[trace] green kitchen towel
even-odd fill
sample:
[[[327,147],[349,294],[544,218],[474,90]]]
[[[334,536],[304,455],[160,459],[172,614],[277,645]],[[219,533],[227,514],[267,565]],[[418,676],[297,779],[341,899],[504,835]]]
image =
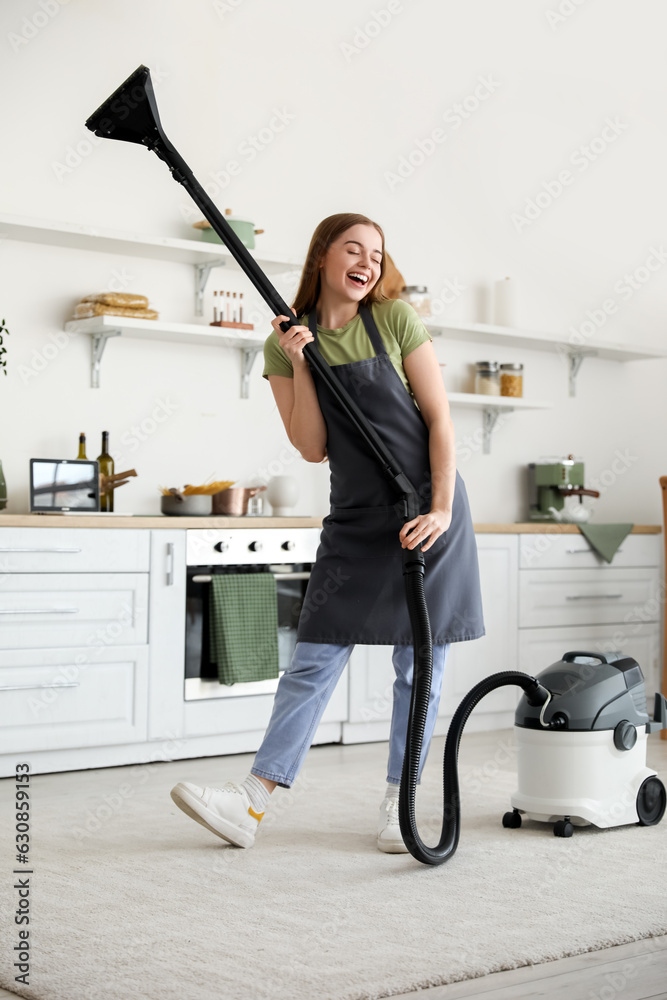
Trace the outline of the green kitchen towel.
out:
[[[212,663],[217,664],[220,683],[227,685],[278,678],[279,672],[276,581],[272,573],[256,572],[240,574],[213,574],[209,594],[209,631],[210,643],[209,654]]]
[[[611,563],[613,558],[621,544],[633,528],[634,524],[621,523],[617,524],[601,524],[597,525],[579,524],[579,529],[591,546],[607,563]]]

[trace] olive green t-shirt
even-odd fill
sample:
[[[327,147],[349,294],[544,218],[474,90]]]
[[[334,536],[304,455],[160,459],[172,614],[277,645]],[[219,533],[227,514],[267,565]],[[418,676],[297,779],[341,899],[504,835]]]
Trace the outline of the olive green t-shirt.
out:
[[[416,403],[401,361],[417,347],[432,339],[419,316],[410,304],[400,299],[390,299],[371,305],[373,317],[390,359],[412,399]],[[318,326],[318,346],[323,357],[332,366],[362,360],[375,356],[374,348],[366,331],[361,316],[358,314],[342,328],[328,329]],[[293,377],[292,364],[286,352],[281,348],[275,330],[265,340],[263,377],[268,379],[269,374]],[[308,325],[307,315],[299,319],[299,325]]]

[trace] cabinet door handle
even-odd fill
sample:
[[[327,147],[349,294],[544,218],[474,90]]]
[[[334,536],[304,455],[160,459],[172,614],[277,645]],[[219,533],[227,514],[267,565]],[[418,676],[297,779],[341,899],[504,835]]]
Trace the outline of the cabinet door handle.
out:
[[[613,593],[611,594],[595,594],[573,595],[567,595],[565,600],[574,601],[578,600],[601,599],[618,599],[624,596],[620,593]]]
[[[72,681],[74,682],[33,684],[0,685],[0,691],[28,689],[57,688],[64,687],[75,687],[80,685],[80,681]]]
[[[174,582],[174,543],[170,542],[166,545],[167,551],[167,560],[166,583],[167,586],[172,586]]]
[[[29,608],[27,609],[13,608],[6,609],[0,608],[0,614],[63,614],[78,613],[80,608],[57,608],[35,609]]]
[[[28,552],[33,553],[56,552],[81,552],[81,547],[49,547],[45,548],[37,547],[0,547],[0,552]]]
[[[591,550],[590,548],[569,548],[565,550],[567,554],[590,554]],[[618,554],[624,551],[622,547],[617,549],[615,554]]]

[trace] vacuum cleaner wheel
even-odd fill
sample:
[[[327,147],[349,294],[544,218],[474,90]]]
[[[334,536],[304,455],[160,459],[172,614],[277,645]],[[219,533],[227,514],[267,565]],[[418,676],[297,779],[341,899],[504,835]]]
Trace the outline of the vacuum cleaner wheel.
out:
[[[646,826],[658,824],[664,816],[667,803],[667,793],[661,780],[655,776],[650,776],[643,782],[638,791],[636,807],[640,825]]]
[[[558,820],[554,825],[553,830],[554,835],[558,837],[567,838],[572,837],[574,830],[573,824],[570,821],[570,817],[566,817],[562,820]]]
[[[521,815],[517,809],[515,809],[511,812],[507,812],[503,815],[502,824],[504,828],[520,828],[522,824],[522,819]]]

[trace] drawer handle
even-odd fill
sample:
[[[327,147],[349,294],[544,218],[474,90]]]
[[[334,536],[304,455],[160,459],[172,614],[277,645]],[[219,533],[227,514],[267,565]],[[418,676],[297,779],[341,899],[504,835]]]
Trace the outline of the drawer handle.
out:
[[[31,547],[0,547],[0,552],[30,552],[34,553],[55,552],[81,552],[81,547],[51,547],[47,548]]]
[[[167,557],[166,586],[172,586],[174,582],[174,543],[170,542],[166,545]]]
[[[300,571],[298,572],[277,572],[266,574],[274,577],[277,581],[286,580],[309,580],[311,575],[310,571]],[[213,576],[206,574],[193,575],[190,579],[192,583],[211,583]]]
[[[590,548],[570,548],[565,550],[567,554],[590,554],[591,550]],[[624,551],[622,547],[617,549],[615,554],[618,554]]]
[[[0,614],[57,614],[61,613],[66,614],[79,612],[79,608],[62,608],[40,609],[22,609],[18,608],[12,609],[4,609],[0,608]]]
[[[71,681],[73,682],[55,683],[32,684],[0,685],[0,690],[4,691],[7,690],[35,689],[49,688],[72,687],[79,686],[81,681]]]
[[[594,599],[620,599],[623,595],[619,593],[615,594],[595,594],[573,595],[567,595],[566,600],[572,601]]]

